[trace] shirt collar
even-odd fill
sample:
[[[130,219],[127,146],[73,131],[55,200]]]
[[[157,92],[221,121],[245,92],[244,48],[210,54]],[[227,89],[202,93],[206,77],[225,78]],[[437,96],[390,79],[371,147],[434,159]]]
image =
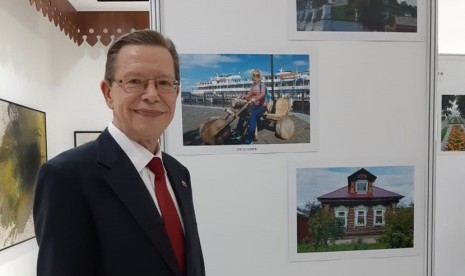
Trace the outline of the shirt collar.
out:
[[[138,172],[145,168],[148,163],[150,162],[153,157],[159,157],[161,160],[161,152],[162,151],[158,150],[155,155],[149,151],[144,147],[138,143],[130,139],[120,130],[111,122],[109,123],[108,130],[109,132],[126,154],[134,165]]]

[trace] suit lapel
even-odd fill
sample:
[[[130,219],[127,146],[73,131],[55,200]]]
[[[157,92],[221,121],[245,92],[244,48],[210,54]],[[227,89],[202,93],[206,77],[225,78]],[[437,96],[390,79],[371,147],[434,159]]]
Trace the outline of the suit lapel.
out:
[[[146,187],[137,171],[127,156],[112,137],[106,129],[97,140],[98,158],[98,162],[104,165],[108,168],[105,178],[111,188],[138,223],[163,257],[168,265],[177,275],[181,275],[175,256],[163,226],[162,220],[152,199],[148,192]]]

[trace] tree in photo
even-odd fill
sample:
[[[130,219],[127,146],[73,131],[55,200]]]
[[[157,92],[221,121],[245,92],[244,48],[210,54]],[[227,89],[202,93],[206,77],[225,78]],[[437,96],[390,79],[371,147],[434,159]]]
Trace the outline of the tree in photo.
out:
[[[461,114],[459,115],[463,117],[465,113],[465,96],[459,95],[457,96],[456,97],[457,101],[456,99],[457,108],[460,113]]]
[[[321,247],[326,247],[335,243],[335,241],[343,237],[344,232],[343,227],[344,222],[340,219],[332,217],[328,211],[321,208],[317,209],[319,210],[314,210],[313,214],[309,218],[308,227],[309,231],[309,235],[308,239],[310,243],[314,248],[315,252]]]
[[[451,114],[450,108],[451,109],[453,106],[454,101],[455,103],[456,97],[455,95],[442,95],[442,102],[441,104],[442,116],[445,117]]]
[[[365,0],[363,4],[360,8],[360,18],[359,20],[364,26],[373,31],[383,31],[385,23],[384,20],[384,7],[383,0]]]
[[[385,230],[383,234],[378,241],[386,245],[387,248],[404,248],[413,247],[414,237],[414,209],[413,205],[408,207],[395,209],[395,210],[387,212],[386,217],[386,226]]]

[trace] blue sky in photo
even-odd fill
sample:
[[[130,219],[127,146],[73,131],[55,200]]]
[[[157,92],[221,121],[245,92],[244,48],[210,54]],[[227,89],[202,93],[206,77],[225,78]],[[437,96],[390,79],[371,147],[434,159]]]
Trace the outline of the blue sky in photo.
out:
[[[362,168],[362,167],[333,167],[335,168],[298,168],[296,171],[296,191],[297,195],[296,202],[297,207],[304,207],[306,202],[316,202],[318,197],[335,190],[348,185],[347,178],[352,174]],[[374,186],[405,196],[400,200],[399,204],[407,205],[414,202],[414,166],[379,166],[377,167],[363,167],[368,171],[377,177],[374,183]]]
[[[253,69],[257,69],[261,70],[263,75],[271,74],[271,55],[267,54],[180,54],[181,81],[182,92],[189,92],[197,84],[202,81],[208,81],[213,76],[226,74],[238,74],[245,78],[250,78]],[[309,55],[278,54],[280,55],[273,55],[273,71],[276,73],[280,69],[291,71],[309,71],[310,57]]]

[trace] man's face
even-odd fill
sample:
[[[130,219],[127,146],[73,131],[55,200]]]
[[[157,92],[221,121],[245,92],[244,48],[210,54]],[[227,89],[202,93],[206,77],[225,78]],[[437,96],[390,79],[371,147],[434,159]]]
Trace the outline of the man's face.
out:
[[[101,89],[104,95],[107,105],[113,110],[113,124],[131,139],[145,145],[147,141],[156,142],[171,121],[174,115],[177,96],[179,92],[176,90],[170,93],[162,93],[154,86],[154,81],[150,81],[145,91],[141,93],[129,93],[124,89],[122,85],[118,84],[118,80],[138,79],[143,80],[152,79],[165,79],[174,80],[175,76],[174,63],[171,55],[166,49],[158,46],[136,45],[127,45],[122,48],[117,59],[114,80],[110,85],[104,81],[101,85]]]

